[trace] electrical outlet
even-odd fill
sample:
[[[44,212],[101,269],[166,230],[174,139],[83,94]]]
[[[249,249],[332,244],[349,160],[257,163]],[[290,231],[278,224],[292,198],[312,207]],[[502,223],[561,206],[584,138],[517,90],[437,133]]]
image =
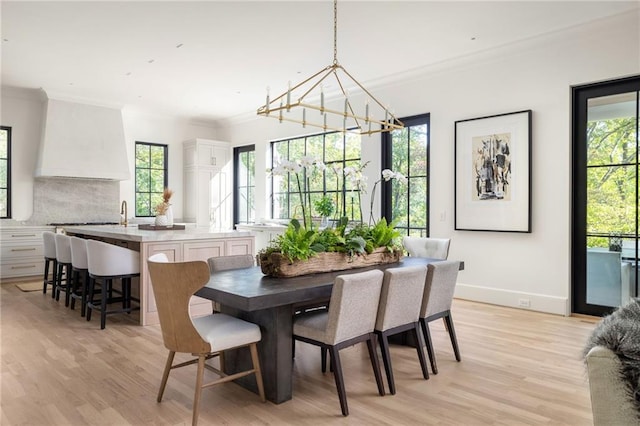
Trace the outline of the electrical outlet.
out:
[[[530,299],[519,299],[518,302],[518,306],[520,307],[524,307],[529,308],[531,305]]]

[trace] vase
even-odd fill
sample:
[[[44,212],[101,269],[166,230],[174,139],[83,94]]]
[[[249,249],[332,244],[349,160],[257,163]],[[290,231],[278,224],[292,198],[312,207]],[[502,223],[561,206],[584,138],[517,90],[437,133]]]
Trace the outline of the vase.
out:
[[[172,227],[174,223],[174,219],[173,215],[172,206],[173,205],[169,204],[165,214],[167,218],[167,225],[165,226]]]
[[[291,277],[310,274],[361,268],[382,264],[399,262],[402,257],[402,250],[390,251],[383,247],[375,249],[372,253],[350,256],[346,253],[328,252],[322,252],[317,254],[306,260],[298,260],[291,262],[279,252],[273,252],[269,254],[264,253],[260,255],[260,265],[263,274],[274,277]]]
[[[155,218],[155,225],[157,226],[161,226],[165,227],[168,226],[168,219],[166,215],[156,215]]]
[[[324,229],[329,227],[330,223],[329,217],[327,216],[323,216],[321,220],[320,227],[320,229]]]

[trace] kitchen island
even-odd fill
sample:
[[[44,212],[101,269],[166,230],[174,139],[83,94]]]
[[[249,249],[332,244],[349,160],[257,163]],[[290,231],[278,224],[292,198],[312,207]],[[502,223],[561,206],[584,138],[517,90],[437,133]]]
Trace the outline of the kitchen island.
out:
[[[125,247],[140,252],[140,276],[138,288],[138,296],[140,300],[140,325],[151,325],[160,323],[146,263],[147,258],[158,253],[165,253],[170,261],[184,261],[201,260],[205,261],[210,257],[215,257],[240,254],[254,254],[254,236],[248,231],[220,231],[207,228],[188,227],[184,229],[158,230],[143,230],[134,225],[126,227],[119,225],[104,225],[100,226],[74,226],[64,227],[65,232],[69,235],[73,235],[84,238],[97,240]],[[191,312],[194,316],[210,314],[212,308],[211,301],[194,296],[191,302]]]

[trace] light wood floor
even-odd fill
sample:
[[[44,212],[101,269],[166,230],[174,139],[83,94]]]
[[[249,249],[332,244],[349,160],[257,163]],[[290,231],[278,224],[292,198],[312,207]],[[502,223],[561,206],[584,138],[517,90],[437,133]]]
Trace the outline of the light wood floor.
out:
[[[286,425],[347,424],[390,425],[591,425],[592,421],[587,378],[580,354],[586,338],[594,326],[595,318],[569,318],[455,300],[453,314],[463,361],[456,363],[441,321],[431,324],[440,372],[426,381],[422,379],[415,349],[393,345],[392,354],[397,390],[397,395],[378,396],[366,352],[359,346],[342,351],[350,415],[347,419],[342,417],[332,375],[320,373],[318,349],[298,342],[295,364],[294,399],[283,404],[261,403],[258,396],[232,383],[203,390],[199,424]],[[2,284],[0,288],[1,318],[1,390],[0,425],[169,425],[190,424],[195,366],[172,371],[162,403],[155,402],[166,355],[159,326],[140,327],[125,315],[108,317],[106,330],[99,330],[99,317],[87,323],[79,314],[39,292],[21,292],[12,284]]]

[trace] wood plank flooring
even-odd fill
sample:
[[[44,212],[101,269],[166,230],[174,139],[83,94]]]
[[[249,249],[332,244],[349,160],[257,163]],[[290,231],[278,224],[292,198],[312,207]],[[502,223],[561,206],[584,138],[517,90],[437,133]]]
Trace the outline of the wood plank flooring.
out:
[[[319,352],[316,347],[298,343],[294,370],[294,399],[283,404],[261,403],[258,396],[232,383],[203,390],[199,424],[252,425],[362,425],[591,425],[592,420],[587,379],[580,351],[597,318],[568,318],[459,300],[454,300],[453,315],[462,355],[462,363],[456,363],[441,320],[431,325],[440,373],[424,381],[414,348],[393,345],[391,351],[397,389],[397,395],[378,396],[365,348],[357,345],[342,352],[350,416],[345,419],[341,414],[333,377],[320,371]],[[22,292],[12,284],[1,284],[0,288],[1,362],[0,425],[171,425],[190,424],[195,377],[195,366],[176,370],[171,373],[162,404],[155,401],[167,353],[163,345],[159,326],[141,327],[128,315],[108,316],[106,329],[100,331],[98,317],[88,322],[80,317],[78,306],[74,312],[40,292]]]

